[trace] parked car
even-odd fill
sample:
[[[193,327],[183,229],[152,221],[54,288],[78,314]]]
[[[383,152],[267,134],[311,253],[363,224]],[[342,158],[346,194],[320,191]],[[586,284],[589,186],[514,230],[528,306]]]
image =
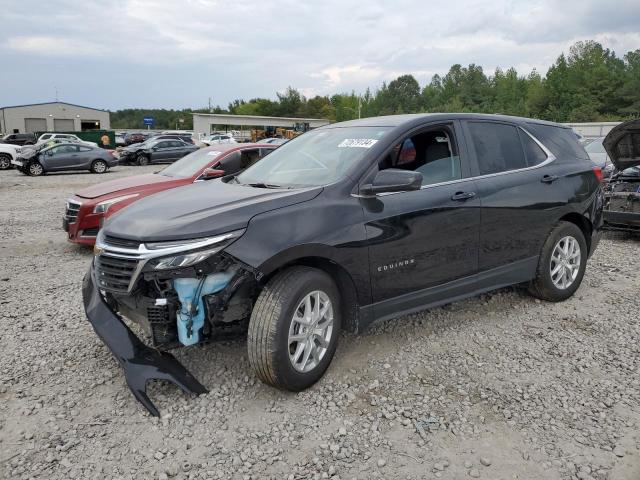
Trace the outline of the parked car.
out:
[[[98,147],[98,143],[84,140],[73,134],[57,133],[46,133],[41,135],[38,138],[36,143],[40,143],[46,141],[55,139],[59,140],[68,141],[76,143],[80,143],[88,145],[94,147]]]
[[[121,133],[116,133],[115,136],[115,141],[116,147],[122,147],[126,145],[125,138],[125,134]]]
[[[125,145],[130,145],[138,143],[141,143],[147,140],[150,136],[150,134],[144,133],[125,133],[124,139],[125,141]]]
[[[201,140],[201,143],[208,145],[218,144],[233,143],[238,143],[233,136],[229,134],[213,134]]]
[[[595,139],[586,145],[585,149],[593,163],[599,166],[602,170],[604,178],[608,179],[614,171],[614,165],[607,154],[605,149],[603,143],[605,137],[600,137]]]
[[[190,134],[161,134],[150,137],[149,140],[180,140],[188,144],[195,144]]]
[[[132,203],[152,194],[166,190],[204,180],[208,180],[225,175],[234,174],[251,165],[275,149],[275,146],[250,144],[229,144],[198,149],[162,170],[152,174],[138,175],[96,184],[81,190],[67,200],[63,223],[63,227],[67,233],[69,241],[80,244],[93,245],[98,231],[105,216],[110,216]]]
[[[22,134],[18,133],[13,133],[15,134],[10,134],[6,135],[1,139],[0,143],[19,145],[27,145],[36,143],[36,139],[35,134],[31,133],[26,133]]]
[[[616,170],[612,176],[606,188],[604,211],[604,219],[606,227],[610,229],[630,231],[640,233],[640,120],[632,120],[616,126],[605,138],[603,144],[610,159],[615,166]]]
[[[157,140],[152,138],[147,141],[124,149],[119,154],[120,163],[134,163],[141,166],[147,165],[153,162],[172,162],[198,149],[195,145],[188,144],[180,140]]]
[[[0,143],[0,170],[5,170],[11,168],[12,164],[11,162],[17,158],[21,151],[21,147],[16,145],[10,144],[4,144]]]
[[[88,170],[94,173],[104,173],[110,168],[117,165],[118,161],[114,156],[112,151],[76,143],[62,143],[51,146],[45,143],[41,148],[23,150],[18,158],[11,161],[23,174],[34,176],[39,176],[49,172]]]
[[[84,307],[90,323],[121,364],[134,396],[155,416],[159,412],[144,392],[147,380],[155,378],[172,381],[187,391],[201,393],[207,390],[173,357],[160,350],[197,344],[217,338],[230,329],[247,330],[248,361],[262,382],[294,392],[308,387],[321,378],[334,355],[341,329],[361,331],[371,324],[513,284],[527,283],[532,296],[551,302],[572,297],[582,281],[588,259],[600,239],[603,197],[600,167],[594,166],[570,129],[558,124],[508,116],[468,114],[427,114],[369,118],[324,126],[295,138],[239,174],[177,188],[139,200],[106,221],[95,242],[96,255],[83,285]],[[145,344],[125,325],[124,318],[141,324],[150,337]]]

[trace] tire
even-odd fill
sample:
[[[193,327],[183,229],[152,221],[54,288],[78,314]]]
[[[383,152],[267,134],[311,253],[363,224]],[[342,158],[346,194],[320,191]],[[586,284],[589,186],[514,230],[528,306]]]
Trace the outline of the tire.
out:
[[[262,382],[284,390],[299,391],[308,388],[321,378],[331,362],[337,347],[341,326],[340,295],[331,277],[321,270],[301,266],[290,268],[278,274],[270,280],[261,292],[254,306],[250,319],[247,342],[249,362],[256,374]],[[302,321],[308,309],[307,305],[315,306],[319,297],[322,309],[327,309],[325,316],[318,321],[311,318],[320,328],[313,328],[312,332],[319,332],[324,324],[326,329],[321,336],[325,341],[323,347],[316,333],[303,333],[303,327],[309,332],[309,328],[294,320],[294,315]],[[290,343],[290,334],[303,337],[307,336],[306,340]],[[311,351],[312,355],[308,357],[308,362],[303,364],[306,351]],[[298,354],[297,368],[290,356]],[[311,295],[310,303],[305,305],[305,299]],[[316,349],[310,348],[311,343]],[[308,370],[304,370],[305,364]]]
[[[27,167],[27,171],[30,176],[39,176],[44,175],[45,172],[44,169],[40,163],[36,161],[32,162],[30,162]]]
[[[6,170],[11,168],[11,156],[6,154],[0,154],[0,170]]]
[[[149,164],[150,162],[149,157],[145,155],[139,155],[137,158],[137,165],[141,166],[145,166]]]
[[[583,232],[573,223],[561,221],[550,233],[543,246],[536,272],[536,276],[529,286],[529,291],[534,297],[544,300],[554,302],[563,301],[571,297],[580,286],[585,272],[588,253],[586,241]],[[556,261],[558,257],[554,257],[557,249],[563,250],[564,245],[569,249],[569,255],[567,256],[560,252],[560,262]],[[579,259],[574,258],[575,252],[579,247]],[[556,269],[560,270],[552,276],[552,274]]]
[[[91,169],[90,170],[92,173],[99,174],[105,173],[108,169],[108,167],[107,163],[103,160],[97,159],[99,160],[94,160],[91,165]]]

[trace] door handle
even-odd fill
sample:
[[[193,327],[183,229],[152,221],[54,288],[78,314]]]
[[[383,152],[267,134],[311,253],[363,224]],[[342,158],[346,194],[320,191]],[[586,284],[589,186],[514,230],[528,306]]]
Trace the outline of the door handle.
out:
[[[464,201],[472,198],[476,196],[476,192],[456,192],[451,198],[451,200],[456,201]]]
[[[559,178],[558,176],[554,175],[544,175],[541,180],[542,183],[545,183],[550,184]]]

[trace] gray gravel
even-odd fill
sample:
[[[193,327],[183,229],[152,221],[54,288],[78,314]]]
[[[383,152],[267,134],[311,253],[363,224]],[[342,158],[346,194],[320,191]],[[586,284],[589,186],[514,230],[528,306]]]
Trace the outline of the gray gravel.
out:
[[[621,235],[605,239],[590,262],[585,279],[574,298],[559,304],[539,302],[517,289],[508,289],[379,325],[361,336],[344,334],[336,356],[325,378],[310,390],[296,394],[279,392],[258,382],[249,369],[244,340],[177,351],[177,356],[211,391],[200,397],[188,397],[172,386],[154,382],[149,393],[164,414],[161,420],[150,417],[136,402],[126,387],[120,368],[84,318],[79,285],[92,255],[89,250],[67,243],[60,227],[64,198],[85,185],[127,175],[158,170],[153,167],[119,167],[106,175],[62,174],[30,179],[13,171],[0,172],[0,452],[0,478],[193,479],[199,478],[348,479],[390,478],[579,479],[640,479],[640,274],[640,241]]]

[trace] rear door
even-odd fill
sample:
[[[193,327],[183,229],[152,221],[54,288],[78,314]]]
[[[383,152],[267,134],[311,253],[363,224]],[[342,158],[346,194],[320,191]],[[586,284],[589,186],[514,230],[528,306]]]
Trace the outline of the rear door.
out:
[[[496,277],[505,277],[505,283],[513,283],[526,280],[534,273],[537,263],[537,257],[553,223],[552,219],[556,207],[567,201],[557,196],[558,190],[552,185],[556,175],[553,164],[554,156],[535,138],[526,130],[514,124],[495,121],[474,121],[463,121],[467,142],[476,160],[472,167],[482,205],[481,212],[479,258],[479,271],[485,273],[495,269],[502,269],[495,272]],[[507,277],[509,272],[517,276],[521,275],[523,280]]]
[[[479,203],[475,182],[470,177],[470,160],[463,143],[458,122],[431,125],[408,134],[397,143],[379,162],[378,169],[395,168],[420,171],[424,176],[421,190],[378,195],[374,198],[362,198],[369,249],[372,290],[376,318],[382,318],[438,300],[438,295],[445,297],[455,296],[456,292],[447,289],[445,284],[468,277],[470,283],[464,288],[473,289],[474,275],[478,269]],[[430,287],[441,287],[435,294]]]

